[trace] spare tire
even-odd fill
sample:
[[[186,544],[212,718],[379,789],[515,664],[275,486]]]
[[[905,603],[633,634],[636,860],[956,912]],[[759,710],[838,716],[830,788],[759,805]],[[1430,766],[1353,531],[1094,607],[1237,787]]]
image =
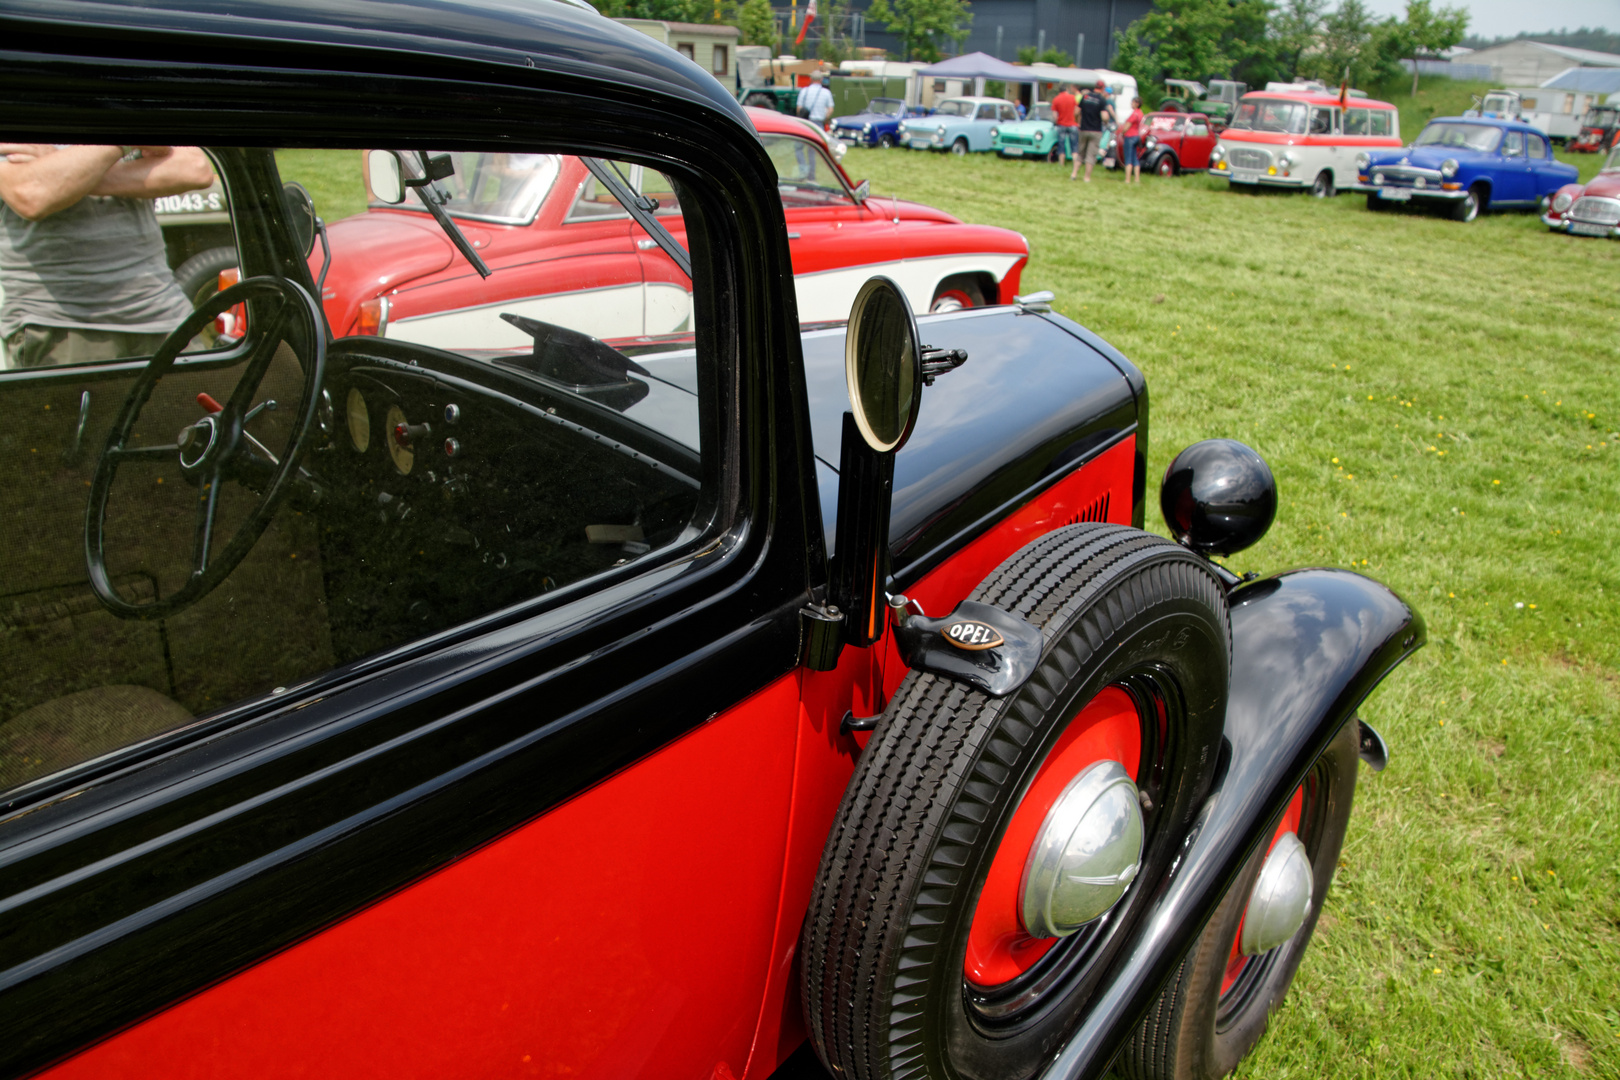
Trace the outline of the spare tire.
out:
[[[1038,538],[999,567],[970,597],[1019,615],[1042,630],[1046,650],[1035,672],[1019,690],[1000,700],[933,674],[911,672],[883,715],[855,771],[824,850],[801,940],[803,1002],[810,1036],[823,1061],[839,1076],[1007,1080],[1037,1074],[1072,1032],[1093,992],[1115,963],[1173,862],[1211,778],[1223,725],[1230,664],[1230,633],[1224,590],[1204,560],[1161,538],[1122,526],[1080,523]],[[1135,877],[1120,873],[1112,906],[1065,936],[1038,937],[1026,928],[1026,863],[1050,831],[1049,815],[1092,769],[1116,770],[1116,784],[1136,785],[1123,805],[1140,819]]]

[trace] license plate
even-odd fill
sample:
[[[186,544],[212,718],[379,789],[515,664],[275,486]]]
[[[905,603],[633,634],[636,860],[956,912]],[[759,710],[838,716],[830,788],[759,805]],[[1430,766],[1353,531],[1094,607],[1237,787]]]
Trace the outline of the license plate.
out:
[[[1240,182],[1251,183],[1256,182],[1259,178],[1259,173],[1252,171],[1232,169],[1230,179]]]
[[[1002,151],[1005,154],[1009,156],[1020,156],[1024,153],[1024,149],[1013,147],[1004,147]]]
[[[1381,189],[1379,191],[1380,198],[1392,201],[1409,201],[1413,194],[1409,191],[1403,190]]]
[[[912,140],[909,145],[913,149],[926,149],[929,147],[929,143],[925,140]]]
[[[1571,232],[1580,235],[1606,237],[1609,232],[1609,227],[1599,224],[1571,222]]]

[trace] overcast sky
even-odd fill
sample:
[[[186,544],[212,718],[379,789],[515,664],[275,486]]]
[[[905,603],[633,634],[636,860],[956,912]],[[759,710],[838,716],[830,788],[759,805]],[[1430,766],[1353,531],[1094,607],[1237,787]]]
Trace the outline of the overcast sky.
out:
[[[1620,0],[1484,0],[1436,0],[1434,7],[1462,7],[1470,13],[1469,32],[1486,37],[1511,36],[1523,31],[1531,33],[1602,26],[1612,31],[1620,31]],[[1401,14],[1405,9],[1405,0],[1367,0],[1368,7],[1378,15]]]

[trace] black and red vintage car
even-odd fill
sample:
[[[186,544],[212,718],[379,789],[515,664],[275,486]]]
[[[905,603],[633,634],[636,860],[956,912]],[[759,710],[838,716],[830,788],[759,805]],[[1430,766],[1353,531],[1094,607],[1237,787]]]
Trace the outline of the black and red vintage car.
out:
[[[970,1077],[1219,1076],[1257,1041],[1307,947],[1347,826],[1359,758],[1382,765],[1383,745],[1356,709],[1425,635],[1420,617],[1381,584],[1335,568],[1241,577],[1216,562],[1260,538],[1277,509],[1271,473],[1241,444],[1211,439],[1178,456],[1157,495],[1177,543],[1142,531],[1149,502],[1147,385],[1129,359],[1040,299],[918,318],[886,278],[862,288],[845,327],[801,331],[777,172],[737,102],[710,75],[652,39],[569,3],[8,0],[0,12],[7,132],[34,156],[203,146],[226,192],[241,275],[141,356],[0,371],[4,607],[0,607],[0,1073],[64,1077],[375,1076],[762,1077],[821,1058],[841,1077]],[[612,221],[690,277],[691,322],[671,334],[592,333],[506,305],[467,311],[467,342],[334,335],[319,304],[327,246],[319,207],[287,172],[353,184],[362,164],[377,199],[421,204],[443,232],[396,256],[486,273],[477,208],[567,154],[585,161],[570,213]],[[111,283],[131,250],[102,251],[90,237],[76,253]],[[524,344],[491,347],[475,330],[490,315],[524,331]],[[682,207],[684,244],[660,223],[663,199]]]
[[[1161,111],[1148,114],[1143,121],[1143,148],[1141,152],[1142,168],[1168,178],[1185,171],[1208,170],[1211,150],[1217,145],[1218,135],[1208,117],[1200,113]]]

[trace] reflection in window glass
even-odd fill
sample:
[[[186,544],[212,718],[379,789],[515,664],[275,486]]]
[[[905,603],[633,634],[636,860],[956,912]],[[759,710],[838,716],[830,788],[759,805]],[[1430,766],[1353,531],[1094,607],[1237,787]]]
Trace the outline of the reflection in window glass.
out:
[[[1306,128],[1308,107],[1302,103],[1286,100],[1261,98],[1257,99],[1247,99],[1241,103],[1231,125],[1234,129],[1278,132],[1292,134],[1305,134]]]
[[[421,208],[373,208],[329,224],[332,258],[322,299],[333,337],[317,382],[311,344],[326,331],[290,317],[296,306],[257,302],[242,310],[221,343],[242,348],[172,368],[143,400],[142,364],[73,381],[8,370],[0,379],[0,459],[11,462],[0,513],[28,531],[0,550],[0,791],[26,783],[253,700],[304,687],[333,671],[665,554],[692,538],[703,473],[698,417],[700,358],[691,333],[693,283],[628,214],[569,223],[564,217],[591,175],[577,157],[458,151],[441,183],[446,201],[491,212],[451,217],[467,244],[487,256],[491,277],[475,274],[451,237]],[[238,215],[263,213],[259,199],[231,200],[228,193],[296,152],[219,150],[222,201]],[[361,151],[309,152],[303,178],[312,190],[365,191]],[[659,218],[680,245],[690,240],[671,179],[621,162],[618,173],[663,204]],[[239,418],[245,437],[232,446],[211,436],[220,405]],[[237,218],[235,227],[268,236],[289,228],[287,217]],[[245,360],[263,341],[272,350],[269,368],[249,385]],[[104,454],[111,433],[122,430],[122,452]],[[244,274],[275,277],[273,266],[247,266]],[[318,244],[309,260],[312,277],[323,265]]]
[[[1500,129],[1482,124],[1456,123],[1429,123],[1413,143],[1417,146],[1434,145],[1486,152],[1494,150],[1500,141],[1502,133]]]
[[[1369,118],[1369,134],[1373,136],[1390,136],[1394,134],[1394,119],[1395,115],[1392,110],[1371,110]]]
[[[823,205],[841,203],[846,204],[852,201],[836,169],[820,147],[809,140],[787,135],[762,133],[760,137],[777,171],[779,189],[785,206]]]

